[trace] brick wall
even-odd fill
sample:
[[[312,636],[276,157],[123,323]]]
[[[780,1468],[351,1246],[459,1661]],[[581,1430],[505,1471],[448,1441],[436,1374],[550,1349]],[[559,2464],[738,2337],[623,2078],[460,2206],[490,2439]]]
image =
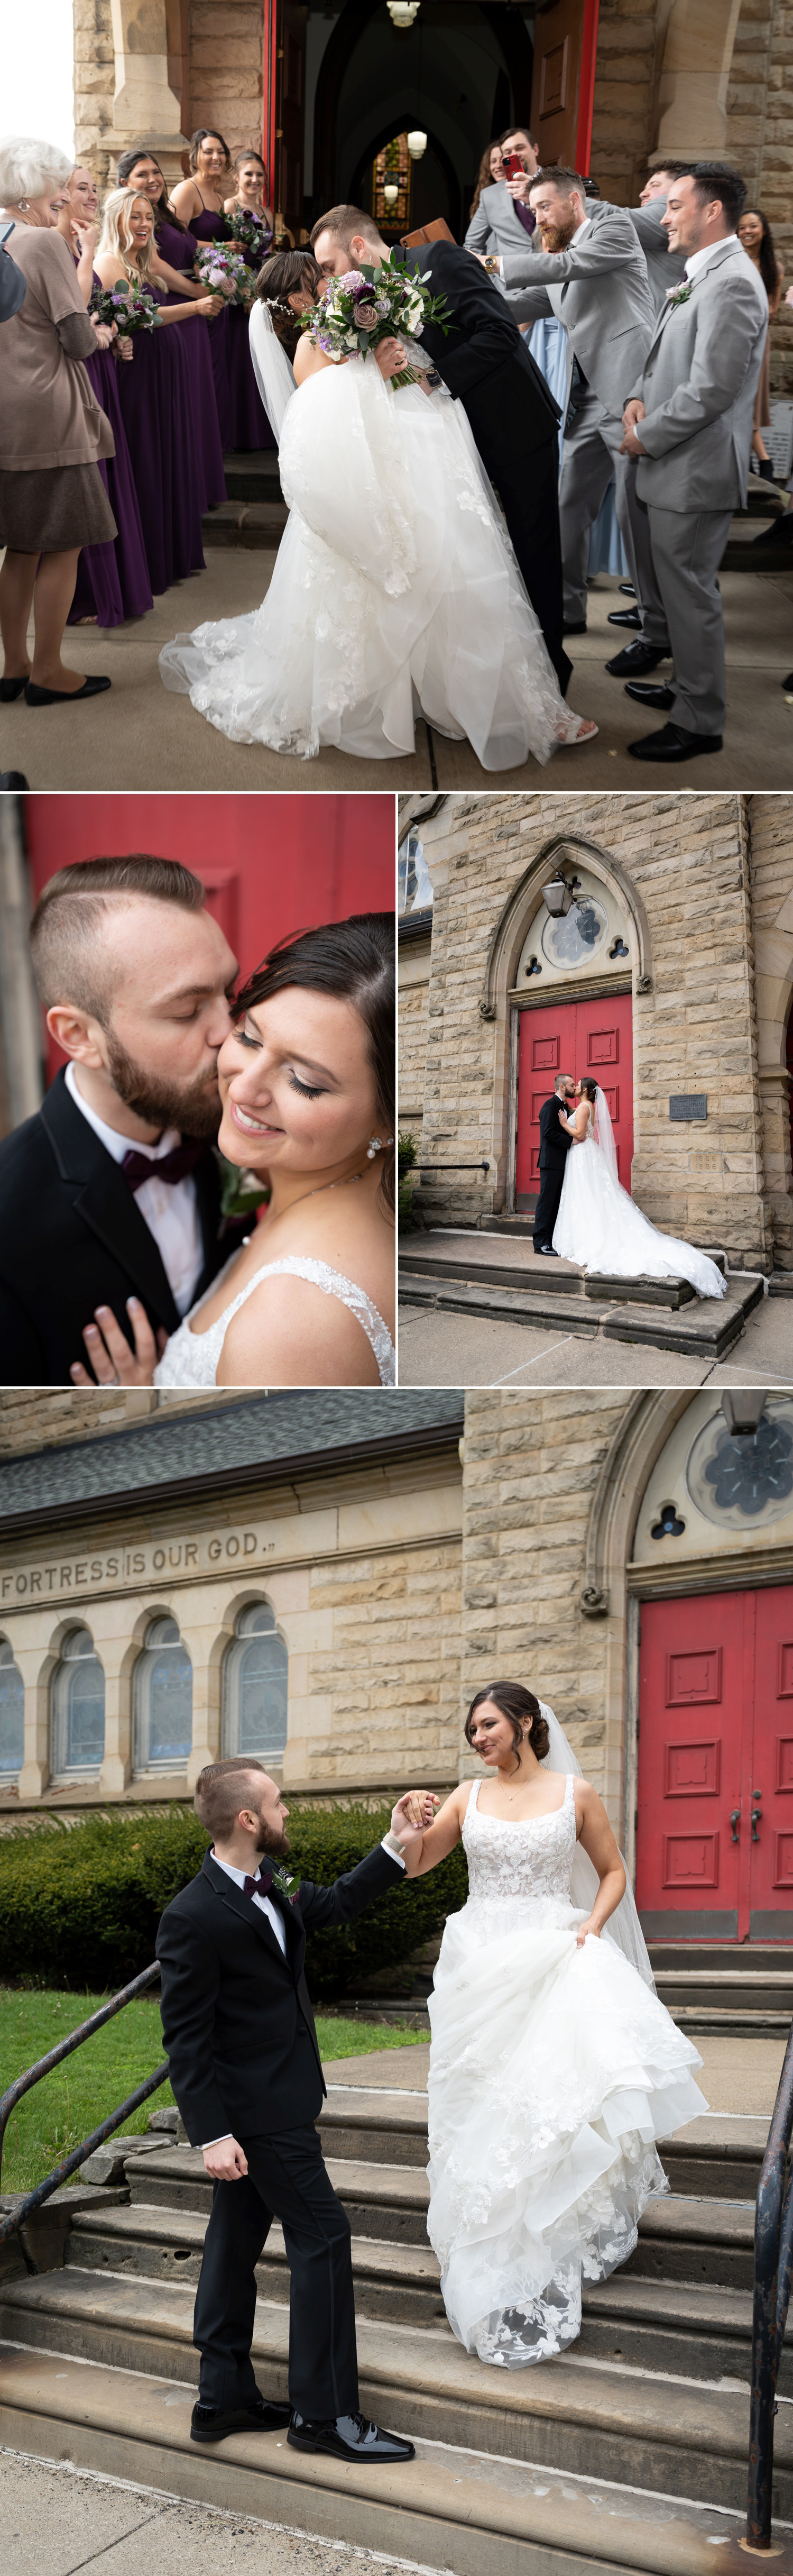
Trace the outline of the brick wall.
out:
[[[253,144],[261,151],[262,124],[264,17],[262,0],[190,0],[189,19],[191,131],[217,120],[232,153],[242,145]]]
[[[773,228],[775,245],[786,269],[786,284],[793,282],[793,123],[791,119],[791,76],[793,72],[793,0],[743,0],[734,45],[727,109],[729,148],[746,181],[751,201],[765,211]],[[793,311],[783,304],[772,330],[771,377],[773,393],[790,395],[793,390]]]
[[[113,100],[115,84],[115,62],[110,0],[73,0],[75,56],[74,78],[76,159],[88,166],[101,186],[115,186],[117,142],[112,129]]]
[[[653,142],[653,107],[658,8],[658,0],[600,0],[591,159],[590,167],[604,197],[618,204],[635,205],[646,177],[646,161]]]

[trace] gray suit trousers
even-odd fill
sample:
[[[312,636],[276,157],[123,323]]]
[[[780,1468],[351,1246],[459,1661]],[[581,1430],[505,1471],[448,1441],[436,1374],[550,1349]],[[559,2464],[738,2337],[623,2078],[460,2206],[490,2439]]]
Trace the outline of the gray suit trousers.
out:
[[[724,614],[717,576],[731,524],[732,510],[679,512],[649,504],[649,522],[652,551],[667,618],[674,663],[675,704],[669,719],[689,732],[723,735],[726,719]]]
[[[586,621],[589,535],[612,477],[616,474],[616,512],[631,577],[642,614],[641,640],[662,647],[668,643],[666,617],[653,567],[647,510],[639,503],[636,491],[636,462],[618,454],[623,434],[622,421],[608,413],[590,388],[565,431],[559,501],[564,583],[564,612],[566,625]]]

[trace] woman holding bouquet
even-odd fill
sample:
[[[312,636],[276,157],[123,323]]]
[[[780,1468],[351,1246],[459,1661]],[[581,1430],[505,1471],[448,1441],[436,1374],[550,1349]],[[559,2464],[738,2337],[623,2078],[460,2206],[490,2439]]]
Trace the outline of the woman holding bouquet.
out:
[[[154,217],[154,250],[157,262],[156,283],[167,288],[165,301],[168,306],[183,305],[186,298],[198,303],[206,297],[207,287],[192,274],[198,246],[195,238],[169,207],[165,179],[155,156],[146,148],[134,147],[120,156],[118,167],[118,187],[131,188],[149,199]],[[216,508],[227,498],[212,354],[211,331],[217,326],[211,320],[193,314],[188,322],[178,320],[178,334],[184,345],[190,379],[192,414],[202,480],[202,509]],[[223,314],[219,305],[217,319],[222,322]]]
[[[416,711],[446,736],[470,741],[484,768],[504,771],[533,758],[544,764],[560,745],[589,739],[598,729],[567,709],[464,412],[439,383],[414,336],[406,349],[397,336],[421,331],[432,300],[412,272],[403,274],[362,211],[338,209],[355,219],[322,302],[311,311],[291,369],[264,298],[268,272],[264,271],[250,335],[271,415],[279,428],[281,485],[291,509],[267,595],[258,613],[181,635],[159,656],[164,686],[189,694],[194,707],[227,736],[309,759],[327,744],[367,759],[414,753]],[[310,292],[283,279],[279,299],[290,312],[310,304]],[[329,219],[316,245],[320,265]]]
[[[230,299],[210,331],[218,415],[224,452],[254,450],[273,445],[271,432],[260,400],[250,358],[248,339],[248,303]],[[233,244],[234,235],[223,197],[233,170],[226,140],[216,131],[197,129],[191,139],[189,156],[191,176],[178,184],[170,202],[173,210],[199,243]]]
[[[169,305],[153,240],[153,215],[149,199],[130,190],[117,190],[108,195],[95,266],[102,289],[128,299],[129,332],[124,329],[125,309],[121,306],[120,338],[131,337],[132,355],[118,378],[126,433],[134,473],[152,591],[159,593],[192,571],[204,568],[201,528],[202,491],[201,472],[192,416],[189,375],[183,342],[177,330],[162,327],[212,314],[218,307],[211,296]]]
[[[114,456],[97,460],[117,525],[116,539],[85,546],[79,555],[75,588],[67,624],[95,622],[101,627],[115,627],[152,609],[153,601],[140,516],[119,391],[117,341],[105,350],[98,347],[83,363],[100,407],[111,425],[115,448]],[[98,190],[91,171],[78,164],[69,181],[57,226],[75,261],[78,285],[85,304],[89,307],[96,281],[93,260],[100,229]],[[124,341],[123,350],[132,353],[132,341]]]

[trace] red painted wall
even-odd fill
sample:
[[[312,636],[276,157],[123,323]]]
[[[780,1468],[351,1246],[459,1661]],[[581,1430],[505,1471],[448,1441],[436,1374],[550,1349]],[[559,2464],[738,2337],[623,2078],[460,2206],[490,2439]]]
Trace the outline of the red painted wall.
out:
[[[195,870],[206,885],[209,903],[247,975],[276,940],[304,927],[367,910],[392,910],[395,902],[395,801],[393,795],[195,795],[143,793],[74,795],[31,794],[24,800],[27,844],[34,899],[58,868],[87,858],[138,852],[178,859]],[[51,1080],[64,1058],[52,1047],[47,1061]]]

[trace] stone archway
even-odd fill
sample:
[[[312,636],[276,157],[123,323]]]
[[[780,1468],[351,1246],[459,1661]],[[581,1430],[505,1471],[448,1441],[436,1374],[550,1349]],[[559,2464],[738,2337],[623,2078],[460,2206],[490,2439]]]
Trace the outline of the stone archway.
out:
[[[659,158],[666,152],[671,159],[729,159],[727,107],[728,85],[742,0],[691,0],[673,0],[667,25],[659,87],[659,120],[654,154]]]

